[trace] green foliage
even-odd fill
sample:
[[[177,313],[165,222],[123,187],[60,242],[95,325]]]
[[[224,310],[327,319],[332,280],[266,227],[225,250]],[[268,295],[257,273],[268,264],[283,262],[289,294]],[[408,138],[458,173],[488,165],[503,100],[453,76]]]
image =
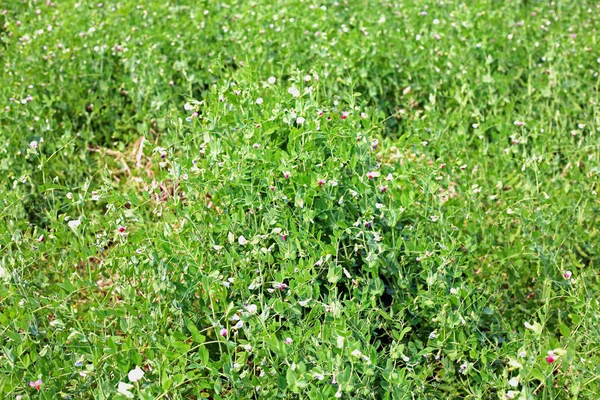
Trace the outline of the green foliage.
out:
[[[372,399],[595,398],[599,390],[599,306],[597,301],[600,227],[598,113],[597,6],[583,2],[375,2],[366,0],[318,4],[301,1],[168,2],[12,2],[0,7],[0,140],[0,397],[5,398],[139,398],[143,399],[222,398]]]

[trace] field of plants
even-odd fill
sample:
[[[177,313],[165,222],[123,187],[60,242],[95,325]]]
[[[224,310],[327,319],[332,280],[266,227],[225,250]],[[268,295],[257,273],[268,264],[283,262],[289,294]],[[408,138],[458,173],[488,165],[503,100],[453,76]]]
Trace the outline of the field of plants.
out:
[[[326,0],[107,0],[0,0],[0,399],[599,399],[600,395],[600,178],[600,3],[595,1],[489,0]]]

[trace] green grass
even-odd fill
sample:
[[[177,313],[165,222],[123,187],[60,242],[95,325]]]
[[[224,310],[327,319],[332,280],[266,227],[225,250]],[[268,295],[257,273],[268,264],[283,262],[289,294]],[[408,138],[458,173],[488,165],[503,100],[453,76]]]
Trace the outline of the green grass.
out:
[[[5,1],[0,11],[0,398],[278,399],[596,399],[600,389],[600,307],[598,303],[600,252],[600,185],[598,7],[593,1],[411,1],[387,3],[367,0],[314,3],[307,1],[179,1],[37,2]]]

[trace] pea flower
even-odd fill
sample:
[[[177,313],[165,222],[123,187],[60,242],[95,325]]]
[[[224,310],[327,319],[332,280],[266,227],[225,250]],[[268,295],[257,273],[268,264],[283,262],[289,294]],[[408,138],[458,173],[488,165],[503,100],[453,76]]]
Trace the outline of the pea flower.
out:
[[[563,273],[563,275],[564,279],[568,280],[571,279],[572,275],[572,272],[569,270],[568,270]]]
[[[272,77],[269,77],[267,81],[268,81],[268,83],[272,85],[276,83],[276,78],[274,76],[270,76]]]
[[[118,393],[128,398],[134,398],[134,394],[129,391],[134,388],[134,386],[123,382],[119,382],[117,390]]]
[[[380,172],[378,171],[370,171],[369,173],[368,171],[366,175],[368,179],[372,179],[380,176]]]
[[[286,343],[284,344],[291,345],[293,343],[293,339],[289,338],[290,337],[287,337],[284,342]]]
[[[39,379],[35,381],[30,381],[29,385],[39,391],[41,390],[41,385],[42,387],[43,381],[40,379]]]
[[[223,328],[220,331],[220,335],[223,337],[227,337],[228,333],[227,329]]]
[[[297,88],[293,87],[291,87],[288,89],[288,93],[292,95],[293,97],[298,98],[300,96],[300,92]]]
[[[82,222],[78,219],[74,220],[70,220],[68,223],[69,228],[70,228],[75,231],[80,225],[81,223]]]
[[[144,375],[144,371],[140,368],[137,365],[135,368],[128,373],[128,379],[132,382],[136,382],[142,379]]]

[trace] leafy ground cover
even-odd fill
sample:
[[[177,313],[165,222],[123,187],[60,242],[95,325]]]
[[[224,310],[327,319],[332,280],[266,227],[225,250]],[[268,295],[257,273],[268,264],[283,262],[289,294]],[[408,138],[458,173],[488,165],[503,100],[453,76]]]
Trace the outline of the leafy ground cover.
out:
[[[595,2],[495,1],[279,1],[175,2],[122,0],[105,2],[71,1],[8,1],[0,5],[0,153],[0,397],[5,398],[112,398],[173,399],[193,398],[404,399],[420,398],[503,399],[595,399],[600,391],[598,276],[600,224],[598,126],[598,6]]]

